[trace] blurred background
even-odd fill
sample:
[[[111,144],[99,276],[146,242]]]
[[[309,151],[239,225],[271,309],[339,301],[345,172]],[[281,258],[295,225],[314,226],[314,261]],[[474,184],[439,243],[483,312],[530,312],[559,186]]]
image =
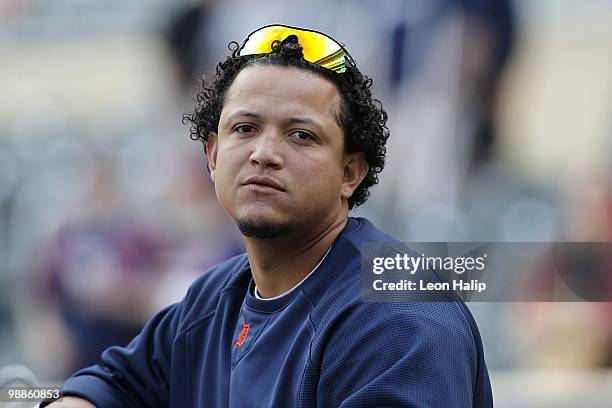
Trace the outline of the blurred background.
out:
[[[344,43],[364,72],[374,78],[374,91],[389,114],[388,163],[368,203],[357,211],[404,241],[610,241],[612,237],[612,2],[601,0],[495,0],[372,0],[288,2],[279,1],[43,0],[0,0],[0,383],[12,377],[35,375],[41,383],[56,384],[78,368],[92,363],[107,345],[127,343],[158,308],[180,299],[191,281],[208,267],[242,251],[240,236],[217,202],[207,171],[201,143],[192,141],[180,115],[190,110],[199,77],[227,55],[229,41],[241,41],[249,32],[265,24],[281,23],[321,30]],[[612,407],[612,303],[469,303],[482,334],[497,407]]]

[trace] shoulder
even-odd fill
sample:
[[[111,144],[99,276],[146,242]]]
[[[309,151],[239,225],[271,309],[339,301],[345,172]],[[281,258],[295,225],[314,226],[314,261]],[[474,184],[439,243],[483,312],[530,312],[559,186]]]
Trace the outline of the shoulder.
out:
[[[356,249],[360,252],[363,244],[369,242],[399,242],[396,238],[381,230],[368,219],[361,217],[350,217],[348,223],[346,230],[342,233],[341,238],[347,241]]]
[[[185,328],[195,321],[214,313],[220,298],[224,291],[229,290],[246,290],[250,276],[248,258],[244,252],[227,260],[209,269],[196,279],[190,286],[186,295],[182,301],[181,326]]]
[[[364,280],[362,274],[363,263],[365,258],[369,257],[368,250],[369,244],[374,244],[379,248],[387,248],[387,244],[394,244],[400,242],[395,238],[379,229],[366,218],[349,218],[346,228],[339,236],[321,267],[321,272],[313,279],[304,286],[304,291],[313,306],[311,318],[315,328],[323,328],[347,313],[364,307],[368,308],[373,306],[362,302]],[[396,249],[388,249],[390,254]]]
[[[408,350],[409,344],[413,346],[433,347],[444,353],[462,352],[469,356],[470,364],[475,364],[480,340],[477,328],[469,311],[460,301],[434,302],[400,301],[373,302],[356,300],[339,314],[328,320],[328,324],[321,328],[320,346],[327,346],[333,344],[341,348],[354,348],[359,355],[359,344],[366,345],[368,350],[389,351],[396,348],[400,351]]]
[[[358,401],[374,399],[378,402],[387,401],[391,395],[400,399],[407,406],[428,400],[435,406],[471,406],[476,387],[483,381],[482,374],[481,351],[470,325],[459,304],[454,302],[357,302],[331,325],[313,348],[313,367],[319,374],[317,392],[333,404],[339,401]]]
[[[335,253],[336,263],[327,272],[319,293],[313,295],[311,318],[316,331],[313,350],[322,353],[331,345],[347,350],[353,350],[353,355],[359,356],[362,350],[390,350],[394,348],[400,354],[408,351],[408,345],[427,347],[439,350],[441,354],[448,353],[449,358],[455,352],[464,354],[470,365],[475,365],[480,345],[480,336],[475,322],[465,303],[458,298],[446,301],[386,300],[371,301],[364,295],[367,282],[362,273],[362,263],[367,251],[367,243],[388,243],[388,246],[377,245],[376,252],[384,254],[396,254],[399,240],[381,231],[365,218],[350,219],[353,228],[343,233],[336,245],[341,249]]]
[[[241,284],[240,279],[241,272],[248,268],[248,259],[246,253],[242,253],[212,267],[200,275],[191,285],[189,289],[191,296],[196,295],[197,293],[220,289],[228,286]]]

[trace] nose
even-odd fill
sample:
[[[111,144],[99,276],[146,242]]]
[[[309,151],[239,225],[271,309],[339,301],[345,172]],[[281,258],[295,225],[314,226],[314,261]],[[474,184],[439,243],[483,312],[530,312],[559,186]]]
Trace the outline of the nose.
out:
[[[250,162],[256,166],[261,166],[265,168],[279,169],[283,167],[284,163],[283,155],[281,153],[282,138],[277,135],[276,132],[271,131],[260,134],[254,141],[253,150],[249,158]]]

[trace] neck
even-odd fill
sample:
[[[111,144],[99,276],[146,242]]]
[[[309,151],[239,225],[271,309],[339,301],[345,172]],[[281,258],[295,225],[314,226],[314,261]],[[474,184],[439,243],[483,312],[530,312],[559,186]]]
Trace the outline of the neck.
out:
[[[287,291],[303,279],[318,263],[346,225],[348,218],[348,211],[341,214],[330,222],[326,223],[323,227],[316,230],[311,230],[305,233],[297,231],[275,239],[261,239],[245,236],[244,241],[253,277],[259,293],[264,298],[275,297]]]

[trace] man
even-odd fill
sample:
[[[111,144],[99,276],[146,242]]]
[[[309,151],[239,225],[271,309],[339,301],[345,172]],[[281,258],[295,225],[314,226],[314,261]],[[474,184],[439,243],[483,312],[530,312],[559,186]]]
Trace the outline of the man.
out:
[[[463,302],[368,302],[362,298],[360,272],[362,242],[396,241],[364,219],[348,218],[348,210],[365,202],[383,167],[387,137],[386,114],[370,93],[371,80],[361,74],[344,48],[322,33],[282,26],[266,26],[252,33],[217,70],[216,76],[198,93],[196,109],[184,119],[192,125],[192,138],[204,141],[210,173],[219,201],[236,222],[243,235],[246,252],[204,273],[192,286],[183,300],[159,312],[127,347],[111,347],[103,353],[99,364],[79,371],[64,384],[64,401],[50,406],[149,407],[380,407],[385,406],[436,407],[492,407],[491,391],[478,329]]]

